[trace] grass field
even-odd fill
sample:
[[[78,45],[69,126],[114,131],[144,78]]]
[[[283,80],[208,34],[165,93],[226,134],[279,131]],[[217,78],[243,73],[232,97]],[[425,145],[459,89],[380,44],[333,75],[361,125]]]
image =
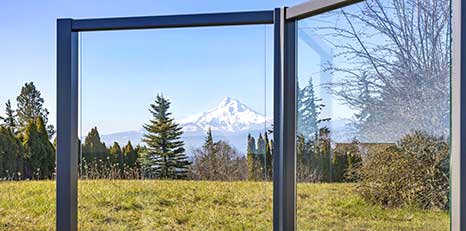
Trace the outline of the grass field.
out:
[[[79,230],[272,230],[272,184],[251,182],[201,182],[179,181],[117,181],[103,180],[91,181],[79,181]],[[385,209],[368,204],[354,192],[354,184],[298,184],[298,230],[445,230],[449,229],[449,214],[441,211],[425,211],[413,209]],[[39,182],[0,182],[0,230],[53,230],[55,222],[55,183],[51,181]]]

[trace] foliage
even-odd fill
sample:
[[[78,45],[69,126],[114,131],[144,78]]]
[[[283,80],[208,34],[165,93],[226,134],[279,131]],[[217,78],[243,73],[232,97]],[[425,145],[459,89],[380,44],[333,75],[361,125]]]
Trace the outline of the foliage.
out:
[[[86,137],[82,146],[82,158],[89,162],[91,161],[98,160],[105,160],[108,156],[108,151],[105,144],[101,140],[100,134],[99,133],[97,127],[93,127],[89,132]]]
[[[119,179],[123,178],[123,173],[125,169],[125,163],[124,159],[123,152],[118,142],[114,142],[114,143],[109,149],[109,157],[110,163],[108,164],[115,164],[118,170]]]
[[[15,179],[52,179],[55,168],[55,146],[51,144],[49,138],[54,134],[53,126],[48,126],[47,123],[48,110],[43,107],[44,101],[39,90],[36,89],[33,82],[29,82],[22,87],[20,95],[17,98],[17,109],[13,110],[10,99],[5,103],[5,117],[0,117],[3,123],[1,133],[0,152],[5,152],[0,154],[0,178]],[[9,130],[9,132],[3,129]]]
[[[20,94],[17,98],[17,108],[16,113],[18,124],[23,129],[27,124],[29,120],[33,120],[39,117],[43,118],[43,122],[46,126],[48,133],[49,137],[53,136],[55,132],[52,125],[47,125],[48,121],[48,117],[49,113],[47,109],[43,107],[44,100],[41,96],[41,91],[37,90],[33,82],[29,82],[24,85],[21,90]]]
[[[5,112],[6,116],[3,118],[4,117],[0,117],[1,120],[2,118],[5,127],[9,129],[14,132],[16,132],[17,125],[16,116],[14,111],[11,106],[11,102],[9,99],[6,104],[5,102]]]
[[[194,151],[194,160],[191,169],[191,178],[195,180],[224,181],[238,181],[247,179],[247,163],[246,158],[240,156],[234,148],[224,141],[220,141],[214,142],[213,139],[211,130],[209,129],[206,136],[206,140],[203,147]]]
[[[359,190],[363,197],[372,202],[389,207],[406,206],[404,205],[415,206],[422,208],[445,209],[448,207],[449,187],[449,149],[448,142],[442,137],[438,138],[423,132],[416,131],[403,137],[396,145],[369,153],[367,158],[360,169],[360,174],[362,179]]]
[[[255,138],[249,134],[248,135],[247,150],[246,159],[247,157],[248,175],[248,180],[256,180],[260,177],[259,173],[258,168],[260,168],[257,163],[257,152]]]
[[[362,156],[361,149],[364,145],[360,143],[356,138],[351,143],[347,144],[337,144],[333,152],[333,158],[332,162],[334,171],[334,182],[356,182],[360,180],[358,173],[357,175],[357,170],[362,163]]]
[[[170,118],[171,114],[168,110],[170,106],[170,102],[161,95],[157,95],[155,102],[151,104],[149,110],[153,117],[144,127],[146,131],[143,140],[148,145],[148,154],[146,158],[144,169],[147,178],[154,178],[182,179],[187,177],[187,169],[190,164],[185,153],[184,143],[180,138],[183,132],[181,127],[175,123],[173,118]]]
[[[50,179],[54,173],[55,163],[55,150],[52,144],[49,139],[48,133],[46,129],[44,121],[41,117],[37,117],[37,118],[33,120],[29,120],[20,138],[21,139],[25,149],[25,154],[26,164],[24,174],[26,178],[33,179]]]
[[[273,140],[269,140],[267,132],[265,133],[264,133],[266,148],[265,159],[265,163],[266,179],[268,180],[272,180],[273,174]]]
[[[320,99],[315,96],[314,87],[312,82],[312,78],[309,78],[307,85],[301,89],[298,85],[297,90],[297,132],[298,136],[302,136],[308,140],[314,140],[319,130],[318,126],[321,121],[319,118],[320,113],[325,105],[321,104],[322,99]]]
[[[359,166],[362,161],[362,154],[361,150],[364,145],[355,140],[351,143],[337,143],[333,149],[331,145],[330,134],[328,128],[321,128],[316,141],[308,140],[302,135],[298,135],[296,147],[297,177],[297,182],[355,182],[359,180],[359,178],[355,172],[355,169]]]
[[[138,153],[138,151],[134,149],[130,141],[128,141],[128,143],[124,146],[122,151],[124,156],[124,160],[125,166],[129,167],[130,168],[136,168],[138,167],[137,160],[139,158]]]
[[[97,127],[93,127],[86,137],[83,145],[82,146],[82,162],[80,162],[81,170],[81,177],[87,179],[140,179],[140,166],[138,162],[140,146],[138,146],[134,149],[130,141],[123,147],[122,147],[116,142],[108,149],[101,140]]]
[[[271,180],[273,172],[273,157],[272,153],[273,147],[273,141],[268,139],[267,131],[263,133],[265,134],[260,133],[256,143],[255,138],[248,133],[248,143],[247,152],[246,159],[247,157],[248,176],[248,180],[258,181],[261,180]]]
[[[13,180],[22,179],[23,175],[24,153],[24,148],[21,142],[13,133],[10,129],[0,125],[0,180],[2,179]]]

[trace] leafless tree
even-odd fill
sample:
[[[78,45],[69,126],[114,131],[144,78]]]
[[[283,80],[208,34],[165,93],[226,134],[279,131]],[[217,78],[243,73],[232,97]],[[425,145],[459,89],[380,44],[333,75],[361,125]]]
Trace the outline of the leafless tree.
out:
[[[223,141],[219,141],[210,145],[204,145],[204,147],[194,151],[194,158],[191,170],[191,175],[194,180],[225,181],[232,181],[247,180],[247,163],[246,159],[238,154],[236,150],[227,143]]]
[[[449,126],[450,62],[450,1],[446,0],[369,0],[364,3],[322,16],[319,26],[312,28],[335,47],[335,59],[343,61],[336,66],[325,66],[326,70],[341,76],[337,81],[326,86],[330,91],[338,96],[358,113],[356,117],[362,141],[370,139],[380,142],[390,142],[413,130],[423,130],[435,135],[448,135]]]

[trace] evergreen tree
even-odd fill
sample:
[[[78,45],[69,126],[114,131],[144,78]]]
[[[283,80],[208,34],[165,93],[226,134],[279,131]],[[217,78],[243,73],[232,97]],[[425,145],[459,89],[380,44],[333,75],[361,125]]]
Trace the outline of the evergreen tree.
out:
[[[128,141],[128,142],[123,148],[123,152],[126,166],[130,168],[136,168],[137,166],[138,153],[137,152],[133,147],[130,141]]]
[[[208,131],[206,135],[205,144],[204,142],[204,147],[212,146],[214,144],[213,139],[211,128],[209,127]]]
[[[0,179],[20,179],[24,176],[23,172],[24,154],[24,148],[20,140],[15,136],[11,130],[3,126],[0,126]]]
[[[14,111],[11,106],[11,102],[9,99],[5,105],[6,107],[5,112],[6,116],[4,117],[0,117],[0,119],[2,119],[5,126],[7,128],[14,132],[16,132],[17,123],[16,122],[16,117],[14,113]]]
[[[248,134],[247,156],[248,174],[248,179],[251,180],[255,180],[257,179],[256,158],[257,153],[255,141],[254,137],[251,136],[251,134]]]
[[[337,182],[341,182],[345,181],[345,175],[346,171],[348,168],[348,156],[352,154],[349,152],[334,152],[332,163],[333,165],[333,174],[334,178],[333,181]]]
[[[40,116],[33,120],[29,120],[26,126],[22,135],[22,141],[25,148],[27,162],[26,167],[25,174],[27,178],[40,179],[50,179],[54,171],[55,161],[55,150],[52,143],[49,140],[48,133],[45,126],[44,120]]]
[[[257,140],[257,158],[256,160],[260,170],[265,173],[265,165],[266,147],[266,143],[261,133],[260,132],[259,137]]]
[[[261,156],[265,156],[266,150],[266,144],[264,139],[261,133],[260,132],[259,137],[257,141],[257,155]]]
[[[319,103],[322,99],[318,99],[315,95],[312,78],[310,78],[307,85],[302,89],[297,89],[298,92],[297,97],[297,133],[303,135],[306,140],[314,140],[318,132],[318,125],[320,121],[318,117],[319,117],[320,112],[324,105]]]
[[[267,133],[263,133],[265,134],[266,152],[265,159],[265,167],[266,171],[267,179],[272,179],[273,168],[272,164],[273,162],[273,158],[272,154],[273,150],[273,141],[271,140],[269,141]]]
[[[184,147],[184,143],[181,139],[182,129],[179,125],[175,123],[173,118],[171,118],[171,114],[168,110],[170,106],[170,102],[161,95],[157,95],[155,102],[151,104],[149,110],[153,117],[144,127],[146,131],[143,140],[148,145],[148,152],[147,159],[145,162],[145,169],[151,176],[159,178],[182,179],[187,177],[187,169],[191,163],[187,159]]]
[[[305,161],[306,149],[306,138],[305,140],[304,135],[301,134],[299,135],[298,136],[296,142],[296,159],[297,165],[303,165]]]
[[[331,155],[331,147],[330,132],[328,128],[321,128],[319,133],[319,143],[320,163],[320,167],[322,175],[322,180],[325,182],[332,182],[333,180],[333,172]]]
[[[113,166],[116,166],[119,172],[118,172],[120,176],[121,177],[124,171],[125,162],[124,159],[123,152],[118,142],[114,142],[114,143],[109,149],[109,151],[110,161]]]
[[[100,160],[104,161],[108,156],[108,151],[105,144],[101,140],[100,134],[99,133],[97,127],[93,127],[86,137],[82,146],[82,154],[83,160],[87,162],[88,163],[95,161]]]
[[[39,90],[37,90],[33,82],[29,82],[22,87],[20,95],[17,98],[17,109],[16,113],[18,122],[20,128],[24,128],[30,119],[34,120],[38,117],[42,117],[44,124],[46,124],[49,137],[52,137],[55,133],[53,125],[47,125],[48,121],[48,117],[49,113],[47,109],[43,107],[44,101]]]

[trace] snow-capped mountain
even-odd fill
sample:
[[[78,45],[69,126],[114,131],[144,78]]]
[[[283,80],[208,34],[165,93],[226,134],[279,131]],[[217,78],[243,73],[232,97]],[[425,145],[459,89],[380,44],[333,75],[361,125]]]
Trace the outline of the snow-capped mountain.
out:
[[[245,154],[247,147],[247,137],[249,133],[256,138],[272,127],[273,120],[259,113],[237,100],[230,97],[225,97],[219,104],[206,112],[176,121],[183,129],[184,133],[181,137],[185,144],[188,154],[192,154],[193,149],[201,147],[205,139],[206,131],[211,128],[214,140],[222,140],[227,142],[237,149],[239,153]],[[321,127],[328,127],[331,131],[332,140],[335,142],[351,142],[352,138],[356,135],[354,128],[350,127],[351,121],[347,119],[340,119],[338,120],[333,120],[321,123]],[[125,145],[129,140],[134,144],[138,144],[142,142],[141,140],[145,131],[141,129],[136,131],[129,131],[103,135],[102,139],[107,145],[111,145],[115,141]]]
[[[255,111],[238,100],[230,97],[225,97],[218,105],[205,112],[176,121],[182,127],[184,132],[181,138],[185,143],[188,154],[192,149],[201,147],[204,141],[207,129],[211,128],[215,140],[222,140],[229,143],[241,153],[245,153],[247,144],[247,137],[249,133],[256,137],[261,133],[263,134],[266,130],[271,128],[273,120]],[[115,141],[125,145],[129,139],[134,145],[142,142],[141,140],[145,131],[141,129],[137,131],[129,131],[103,135],[102,139],[107,145],[111,145]]]
[[[237,100],[230,97],[225,97],[218,105],[204,113],[186,118],[178,121],[183,128],[185,132],[206,131],[210,128],[214,131],[223,132],[234,132],[259,129],[264,128],[265,125],[270,126],[272,120],[259,113]]]

